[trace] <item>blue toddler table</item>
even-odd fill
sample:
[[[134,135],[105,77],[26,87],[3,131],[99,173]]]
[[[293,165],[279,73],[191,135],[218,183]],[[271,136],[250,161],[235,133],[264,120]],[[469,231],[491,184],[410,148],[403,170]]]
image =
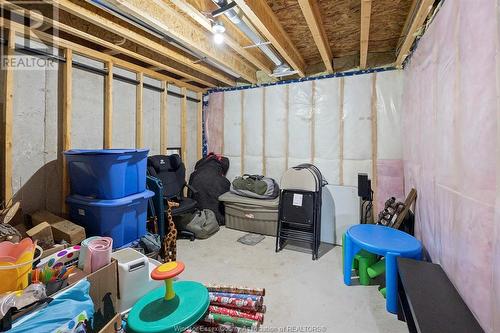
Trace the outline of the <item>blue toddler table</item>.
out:
[[[366,224],[359,224],[349,228],[346,234],[344,246],[345,254],[343,266],[344,282],[347,286],[351,284],[351,277],[352,263],[356,253],[363,249],[369,252],[385,257],[386,267],[386,310],[392,313],[397,313],[397,266],[396,259],[398,256],[420,260],[421,259],[422,245],[417,239],[410,235],[401,231],[380,225]]]

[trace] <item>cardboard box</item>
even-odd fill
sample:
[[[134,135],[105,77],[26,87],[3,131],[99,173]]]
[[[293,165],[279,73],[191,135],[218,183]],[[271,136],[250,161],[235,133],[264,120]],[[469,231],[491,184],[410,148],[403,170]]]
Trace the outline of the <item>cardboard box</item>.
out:
[[[85,230],[83,227],[76,224],[63,218],[44,210],[40,210],[31,215],[33,225],[37,225],[43,223],[49,223],[52,227],[52,231],[54,238],[55,242],[60,242],[63,240],[67,242],[71,245],[75,245],[78,244],[86,238]]]
[[[38,241],[38,245],[44,249],[50,248],[54,246],[54,239],[51,226],[45,222],[40,224],[39,224],[32,228],[26,231],[27,235],[34,240]]]
[[[81,243],[86,237],[85,229],[81,226],[66,220],[64,220],[59,222],[51,224],[55,242],[60,242],[63,240],[67,242],[71,245],[75,245]]]
[[[108,265],[90,274],[86,275],[83,271],[76,269],[75,271],[68,279],[70,286],[81,279],[86,277],[90,284],[90,295],[94,304],[94,329],[97,333],[108,323],[114,318],[116,314],[118,293],[117,261],[112,258],[112,262]]]

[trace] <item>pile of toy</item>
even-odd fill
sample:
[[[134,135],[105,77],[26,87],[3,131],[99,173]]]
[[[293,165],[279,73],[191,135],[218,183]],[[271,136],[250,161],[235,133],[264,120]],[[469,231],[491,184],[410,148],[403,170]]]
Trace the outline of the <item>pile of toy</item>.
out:
[[[212,332],[232,332],[236,333],[243,332],[253,332],[257,331],[264,320],[264,314],[266,310],[264,303],[265,288],[254,288],[219,285],[205,285],[209,291],[210,303],[207,314],[199,322],[190,329],[185,331],[187,333]]]

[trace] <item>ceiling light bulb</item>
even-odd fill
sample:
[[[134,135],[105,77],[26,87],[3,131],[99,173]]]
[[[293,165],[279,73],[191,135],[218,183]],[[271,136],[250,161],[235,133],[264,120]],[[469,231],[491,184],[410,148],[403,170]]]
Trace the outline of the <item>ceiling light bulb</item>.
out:
[[[213,37],[215,43],[218,44],[222,44],[224,41],[224,35],[220,33],[215,33]]]

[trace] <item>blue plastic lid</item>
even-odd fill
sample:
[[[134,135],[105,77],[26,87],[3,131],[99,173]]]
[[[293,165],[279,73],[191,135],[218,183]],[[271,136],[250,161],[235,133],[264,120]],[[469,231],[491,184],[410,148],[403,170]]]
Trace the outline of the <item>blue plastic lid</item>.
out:
[[[75,149],[64,151],[65,156],[66,155],[98,155],[115,154],[119,154],[136,153],[136,152],[140,153],[144,152],[148,153],[150,149],[142,149],[93,149],[95,150],[89,149]]]
[[[71,195],[66,198],[66,202],[69,204],[77,204],[89,206],[100,207],[113,207],[122,206],[130,204],[134,201],[140,199],[148,199],[154,196],[154,192],[148,190],[135,194],[128,196],[122,198],[109,200],[101,199],[97,199],[92,197],[77,195]]]

